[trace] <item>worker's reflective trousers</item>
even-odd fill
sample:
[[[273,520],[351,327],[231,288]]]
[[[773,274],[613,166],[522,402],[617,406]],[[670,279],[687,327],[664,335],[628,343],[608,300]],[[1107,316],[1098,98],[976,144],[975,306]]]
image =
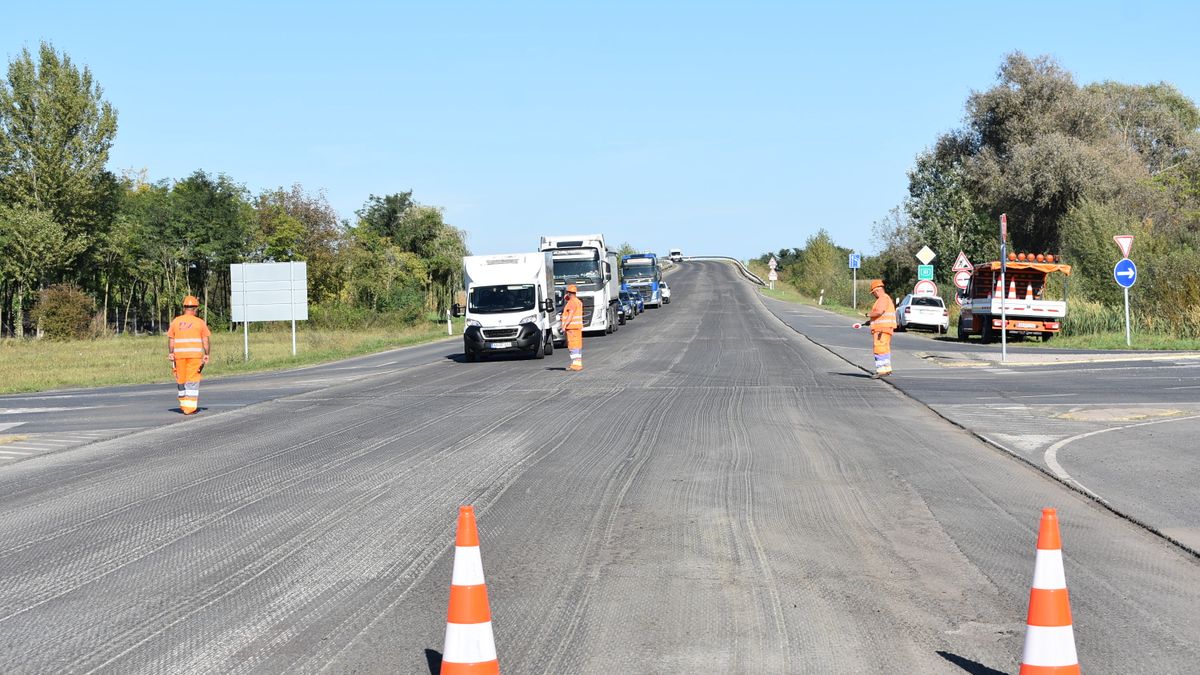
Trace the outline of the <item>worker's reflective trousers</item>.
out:
[[[876,371],[877,374],[883,374],[892,372],[891,361],[891,350],[890,346],[892,334],[887,332],[875,332],[873,335],[873,349]]]
[[[194,358],[177,358],[175,360],[175,373],[178,390],[178,399],[180,410],[187,415],[194,414],[198,409],[198,400],[201,375],[202,359]]]
[[[570,370],[582,370],[582,345],[583,343],[582,330],[566,329],[567,346],[571,359]]]

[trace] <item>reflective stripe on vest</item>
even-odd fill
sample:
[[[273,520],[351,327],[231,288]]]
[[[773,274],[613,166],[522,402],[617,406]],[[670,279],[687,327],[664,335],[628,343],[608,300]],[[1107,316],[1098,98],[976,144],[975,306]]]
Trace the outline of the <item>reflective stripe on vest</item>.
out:
[[[894,328],[897,326],[896,319],[896,315],[894,311],[891,311],[883,313],[878,317],[871,320],[871,326],[874,328]]]
[[[175,338],[173,341],[173,348],[172,350],[174,354],[192,354],[196,353],[203,354],[203,346],[194,347],[180,346],[182,344],[190,344],[203,345],[203,338]]]

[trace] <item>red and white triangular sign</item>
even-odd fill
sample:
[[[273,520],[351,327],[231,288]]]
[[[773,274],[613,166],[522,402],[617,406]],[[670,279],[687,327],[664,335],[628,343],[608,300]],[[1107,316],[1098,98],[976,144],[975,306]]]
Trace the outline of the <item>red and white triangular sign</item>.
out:
[[[1124,258],[1129,258],[1129,256],[1134,239],[1134,235],[1115,235],[1113,239],[1120,249]]]
[[[973,267],[964,252],[960,251],[956,259],[952,268],[952,271],[972,271]]]

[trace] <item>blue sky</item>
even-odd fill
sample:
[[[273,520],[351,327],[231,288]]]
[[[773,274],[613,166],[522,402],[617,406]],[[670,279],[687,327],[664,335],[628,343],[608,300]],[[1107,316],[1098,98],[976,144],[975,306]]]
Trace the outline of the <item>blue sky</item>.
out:
[[[6,60],[45,39],[91,69],[120,113],[112,169],[148,169],[151,178],[180,178],[197,169],[226,173],[253,191],[298,182],[310,190],[324,189],[334,207],[348,219],[369,195],[413,189],[417,201],[443,207],[448,221],[466,230],[474,253],[530,250],[541,234],[601,231],[614,243],[746,257],[802,242],[822,226],[841,244],[872,251],[871,224],[903,200],[911,160],[941,133],[959,125],[969,91],[989,87],[1005,52],[1053,55],[1082,82],[1108,79],[1140,83],[1166,80],[1200,100],[1200,10],[1192,3],[1096,2],[915,3],[871,2],[444,2],[23,3],[6,9],[0,40]]]

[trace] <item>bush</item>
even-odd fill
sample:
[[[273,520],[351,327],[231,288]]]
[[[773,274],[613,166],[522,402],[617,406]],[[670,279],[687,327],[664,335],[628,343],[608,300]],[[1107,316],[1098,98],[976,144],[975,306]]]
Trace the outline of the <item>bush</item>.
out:
[[[75,340],[89,338],[94,309],[92,300],[79,287],[72,284],[56,284],[42,291],[32,314],[33,320],[38,323],[45,337],[52,340]]]

